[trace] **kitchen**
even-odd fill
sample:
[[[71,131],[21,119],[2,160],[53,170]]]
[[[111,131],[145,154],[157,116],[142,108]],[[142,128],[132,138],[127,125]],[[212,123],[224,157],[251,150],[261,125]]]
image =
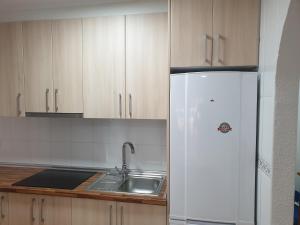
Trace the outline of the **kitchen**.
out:
[[[26,3],[4,1],[2,10],[15,9],[14,13],[4,15],[0,24],[0,169],[1,225],[53,224],[122,225],[225,224],[254,225],[256,221],[256,153],[259,44],[260,0],[220,0],[98,1],[80,2],[47,0],[43,3],[33,0]],[[218,185],[218,181],[223,181],[223,188]],[[223,147],[227,152],[221,156]]]

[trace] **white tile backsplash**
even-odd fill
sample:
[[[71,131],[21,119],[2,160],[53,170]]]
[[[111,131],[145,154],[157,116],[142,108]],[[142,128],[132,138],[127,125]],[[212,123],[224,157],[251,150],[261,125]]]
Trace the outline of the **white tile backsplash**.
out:
[[[45,164],[64,166],[93,167],[110,167],[121,166],[121,154],[122,144],[126,141],[131,141],[135,146],[137,153],[133,155],[128,152],[127,156],[130,168],[134,169],[157,170],[166,170],[166,121],[126,120],[105,120],[54,118],[0,118],[0,162],[9,163],[22,163]]]

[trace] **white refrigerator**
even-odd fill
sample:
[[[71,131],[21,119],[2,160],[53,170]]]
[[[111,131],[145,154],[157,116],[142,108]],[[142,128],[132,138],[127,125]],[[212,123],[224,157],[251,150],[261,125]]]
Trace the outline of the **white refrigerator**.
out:
[[[257,95],[257,88],[258,78],[257,73],[249,72],[201,72],[171,75],[170,118],[170,225],[221,225],[225,224],[246,225],[255,225],[255,197],[256,163]]]

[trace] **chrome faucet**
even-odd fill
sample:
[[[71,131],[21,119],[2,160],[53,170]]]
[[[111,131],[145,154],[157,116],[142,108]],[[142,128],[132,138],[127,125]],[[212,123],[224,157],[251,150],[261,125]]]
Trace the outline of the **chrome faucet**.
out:
[[[122,147],[122,171],[121,169],[120,173],[122,176],[123,180],[125,180],[129,172],[126,158],[126,146],[128,145],[130,148],[132,154],[136,153],[135,152],[135,149],[133,144],[130,142],[125,142]]]

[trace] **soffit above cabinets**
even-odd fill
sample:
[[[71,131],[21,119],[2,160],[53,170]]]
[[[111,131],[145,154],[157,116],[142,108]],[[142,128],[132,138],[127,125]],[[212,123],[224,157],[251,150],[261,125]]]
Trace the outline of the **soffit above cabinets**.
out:
[[[18,21],[39,20],[56,19],[79,18],[106,16],[118,15],[141,14],[148,13],[167,12],[168,8],[168,0],[25,0],[0,0],[0,22]]]
[[[21,0],[1,0],[0,3],[0,7],[1,11],[5,11],[28,10],[45,9],[54,8],[64,7],[79,6],[96,5],[95,4],[121,3],[133,1],[131,0],[25,0],[27,1]],[[142,1],[144,0],[140,0],[138,1]]]

